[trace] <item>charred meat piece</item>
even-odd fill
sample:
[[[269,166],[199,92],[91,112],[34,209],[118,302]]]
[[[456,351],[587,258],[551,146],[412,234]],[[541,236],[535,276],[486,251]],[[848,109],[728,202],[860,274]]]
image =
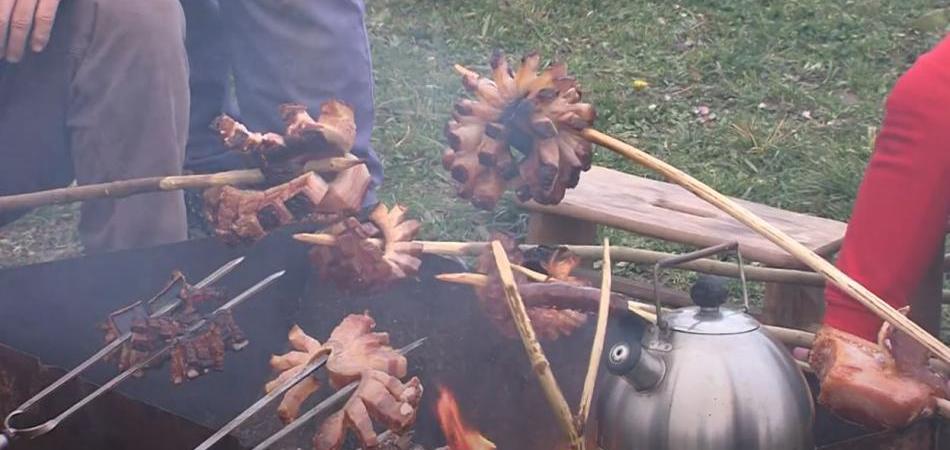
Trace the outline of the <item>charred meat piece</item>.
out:
[[[186,338],[187,330],[201,318],[195,313],[170,317],[166,316],[134,321],[132,327],[132,338],[120,361],[120,369],[124,370],[149,356],[168,344],[174,344],[169,357],[172,383],[179,384],[186,380],[195,378],[210,371],[223,369],[226,348],[237,352],[249,344],[244,334],[237,325],[228,311],[214,316],[209,324]]]
[[[181,302],[176,308],[162,316],[154,317],[137,317],[132,319],[130,329],[131,339],[118,349],[118,366],[120,370],[125,370],[148,358],[156,352],[168,345],[173,345],[168,356],[172,381],[177,384],[212,370],[219,370],[223,368],[225,349],[242,350],[248,343],[247,338],[235,322],[230,311],[223,311],[216,314],[198,330],[191,331],[203,318],[198,308],[204,304],[224,299],[224,291],[219,288],[209,287],[197,288],[185,282],[182,273],[175,271],[165,292],[177,282],[183,282],[183,287],[176,293]],[[111,320],[104,327],[107,343],[118,338],[120,333]],[[163,361],[157,361],[153,366],[159,366]],[[140,371],[136,376],[142,376]]]
[[[222,342],[230,349],[236,351],[240,351],[248,345],[249,341],[244,333],[237,324],[234,319],[230,310],[217,314],[212,320],[212,326],[217,332]]]
[[[269,154],[287,147],[283,137],[274,133],[263,133],[251,132],[241,123],[226,115],[221,115],[214,120],[211,125],[212,129],[217,131],[223,142],[228,148],[241,153],[248,154],[252,153]]]
[[[172,350],[171,357],[171,379],[174,384],[180,384],[187,379],[193,379],[212,370],[224,370],[225,344],[218,328],[212,325],[201,333],[177,343]]]
[[[380,203],[369,215],[369,222],[363,223],[351,217],[329,227],[324,232],[335,237],[335,244],[327,246],[319,245],[311,250],[310,257],[322,278],[331,281],[343,291],[376,290],[384,287],[390,282],[416,275],[421,264],[421,247],[411,242],[418,233],[421,225],[417,220],[409,220],[405,218],[406,209],[399,205],[389,208]]]
[[[931,387],[900,371],[891,354],[881,346],[845,332],[824,326],[818,333],[811,352],[809,362],[818,375],[821,386],[818,402],[843,418],[873,429],[894,429],[904,427],[919,418],[931,416],[935,407],[934,395],[938,393]]]
[[[216,236],[230,243],[252,242],[262,238],[268,231],[295,221],[306,220],[309,215],[315,211],[327,192],[327,184],[319,177],[312,173],[306,173],[286,183],[262,191],[238,189],[230,186],[207,189],[204,194],[206,220],[213,225]]]
[[[273,133],[257,133],[249,131],[247,127],[226,115],[219,116],[212,124],[212,129],[216,130],[227,147],[245,155],[271,179],[281,182],[301,174],[305,163],[311,160],[348,154],[352,148],[355,140],[356,130],[353,112],[347,105],[336,100],[330,100],[321,105],[319,118],[315,119],[308,113],[305,106],[291,103],[280,106],[279,111],[287,126],[284,136]]]
[[[517,71],[511,68],[505,55],[497,50],[491,57],[492,72],[489,78],[459,66],[455,69],[461,73],[463,85],[474,99],[463,98],[456,102],[451,120],[446,125],[444,133],[449,145],[443,154],[443,164],[458,184],[458,194],[480,208],[492,210],[507,187],[513,187],[520,201],[534,200],[543,204],[556,204],[562,200],[566,189],[576,186],[581,172],[590,169],[593,146],[578,135],[580,131],[592,125],[596,115],[592,105],[581,102],[581,92],[575,79],[567,74],[566,64],[556,63],[539,72],[541,62],[538,53],[530,53],[524,56]]]
[[[363,448],[375,448],[379,443],[372,419],[377,419],[389,430],[399,433],[407,430],[414,423],[423,391],[420,380],[414,377],[404,384],[397,378],[385,372],[377,370],[369,370],[362,373],[357,389],[341,410],[333,414],[323,422],[314,438],[314,449],[319,450],[338,450],[342,448],[347,429],[355,432]]]
[[[551,278],[551,282],[533,282],[518,271],[514,274],[527,308],[528,315],[536,332],[540,339],[551,341],[571,334],[586,323],[587,313],[572,308],[571,301],[575,296],[578,304],[588,304],[595,306],[596,302],[588,302],[580,293],[589,296],[590,292],[583,292],[578,288],[587,287],[583,282],[572,276],[571,272],[579,262],[579,258],[563,248],[558,248],[540,252],[533,252],[530,259],[526,259],[526,255],[522,253],[514,239],[504,234],[497,234],[492,238],[499,240],[505,248],[512,263],[537,268],[545,269]],[[479,257],[476,264],[476,270],[489,276],[490,281],[487,286],[476,288],[476,294],[483,311],[502,334],[515,339],[518,335],[508,307],[491,250],[487,248]],[[549,293],[555,293],[551,299],[547,298]]]
[[[225,289],[221,287],[209,286],[198,288],[186,283],[179,293],[178,297],[188,306],[194,307],[200,304],[220,301],[224,299],[226,293]]]
[[[353,147],[356,135],[356,127],[352,109],[340,101],[330,100],[321,105],[319,118],[315,120],[307,111],[306,107],[299,104],[289,103],[280,106],[280,112],[287,126],[285,134],[287,142],[293,145],[302,147],[312,152],[323,152],[340,156],[347,154]]]

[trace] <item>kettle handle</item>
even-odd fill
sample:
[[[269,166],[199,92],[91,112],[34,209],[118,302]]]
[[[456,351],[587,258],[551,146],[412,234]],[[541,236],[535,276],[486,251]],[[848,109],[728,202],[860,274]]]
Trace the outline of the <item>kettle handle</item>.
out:
[[[745,313],[749,311],[749,303],[746,278],[743,260],[737,240],[713,246],[683,254],[661,259],[654,265],[653,278],[654,297],[657,319],[657,326],[664,330],[668,328],[668,323],[664,320],[659,293],[659,278],[660,272],[664,269],[677,266],[687,262],[723,253],[734,251],[737,257],[737,261],[741,283],[742,293]]]

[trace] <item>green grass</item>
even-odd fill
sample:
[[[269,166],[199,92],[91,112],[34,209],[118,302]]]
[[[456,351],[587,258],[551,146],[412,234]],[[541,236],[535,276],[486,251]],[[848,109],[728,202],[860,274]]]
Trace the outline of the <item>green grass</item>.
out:
[[[378,118],[374,139],[388,170],[382,199],[408,204],[425,222],[425,238],[482,239],[495,227],[521,233],[526,218],[508,201],[496,212],[479,212],[454,197],[451,183],[438,162],[443,145],[440,132],[454,98],[461,94],[459,81],[450,68],[453,62],[484,69],[491,51],[497,47],[515,56],[529,50],[539,50],[548,58],[566,61],[599,111],[598,127],[670,162],[727,194],[788,209],[846,221],[855,191],[870,152],[870,137],[880,120],[883,99],[898,76],[942,35],[938,32],[916,32],[917,18],[947,3],[920,1],[776,1],[742,0],[681,2],[608,0],[568,1],[550,0],[532,1],[378,0],[370,3],[370,26],[376,70]],[[596,157],[596,163],[639,174],[647,173],[603,150]],[[715,121],[699,123],[693,111],[703,104],[717,116]],[[611,231],[614,242],[653,245],[635,237]],[[647,80],[651,87],[638,93],[631,84],[637,79]]]

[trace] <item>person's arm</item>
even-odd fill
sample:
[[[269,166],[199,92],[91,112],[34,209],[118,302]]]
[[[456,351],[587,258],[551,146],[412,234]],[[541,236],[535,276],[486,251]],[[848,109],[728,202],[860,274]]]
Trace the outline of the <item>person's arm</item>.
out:
[[[944,238],[950,206],[950,36],[933,50],[920,58],[908,72],[898,80],[887,102],[884,120],[870,162],[859,190],[837,265],[843,271],[896,308],[907,306]],[[824,324],[874,342],[882,322],[878,317],[835,287],[831,285],[826,291],[827,305]]]
[[[39,52],[43,50],[49,41],[53,24],[56,14],[59,0],[0,0],[0,60],[5,60],[11,63],[19,62],[25,54],[27,42],[33,52]]]

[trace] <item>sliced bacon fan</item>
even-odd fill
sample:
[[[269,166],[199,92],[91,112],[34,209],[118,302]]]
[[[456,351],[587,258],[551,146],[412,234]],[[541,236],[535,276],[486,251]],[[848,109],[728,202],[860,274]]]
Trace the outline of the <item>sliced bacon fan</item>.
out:
[[[376,438],[372,418],[377,419],[390,430],[400,432],[409,428],[414,422],[418,405],[423,391],[420,380],[414,377],[404,385],[400,380],[407,374],[407,359],[389,345],[388,333],[374,332],[375,322],[368,314],[354,314],[346,317],[332,332],[327,342],[323,344],[309,336],[296,326],[291,329],[288,337],[293,350],[287,354],[271,357],[271,367],[280,374],[264,387],[268,393],[301,372],[306,364],[323,355],[329,355],[326,366],[332,388],[339,389],[354,381],[360,382],[356,392],[341,410],[324,421],[314,439],[315,448],[322,450],[341,448],[347,429],[354,429],[365,448],[376,446]],[[278,408],[278,415],[285,423],[296,419],[305,400],[320,388],[319,381],[311,375],[289,390],[284,396]]]
[[[350,217],[322,231],[335,238],[333,245],[317,245],[311,251],[310,256],[321,277],[331,281],[339,288],[346,291],[367,290],[378,290],[393,281],[416,275],[421,264],[421,247],[411,242],[418,233],[421,226],[419,221],[405,218],[406,209],[398,204],[391,209],[380,203],[370,214],[368,222],[360,223],[356,218]]]
[[[581,102],[581,91],[575,79],[568,75],[565,63],[554,63],[539,73],[541,59],[539,53],[530,53],[524,56],[517,71],[513,71],[503,53],[497,50],[491,58],[492,77],[484,77],[473,71],[457,66],[464,87],[475,99],[460,98],[455,104],[452,118],[444,128],[449,147],[443,154],[443,165],[458,183],[458,194],[480,208],[492,210],[507,187],[513,186],[520,201],[534,200],[543,204],[556,204],[562,200],[566,189],[577,186],[581,172],[590,169],[593,147],[577,133],[592,125],[596,115],[594,106]],[[521,156],[511,152],[512,147],[520,152]]]
[[[368,170],[363,164],[348,165],[338,173],[315,173],[309,170],[308,163],[329,158],[345,157],[360,162],[349,153],[354,145],[356,130],[352,109],[339,101],[331,100],[321,105],[320,116],[315,120],[301,104],[286,104],[279,107],[286,124],[284,134],[252,132],[244,125],[225,114],[217,118],[212,125],[226,146],[243,155],[262,171],[270,187],[266,189],[239,189],[229,186],[209,189],[204,194],[206,219],[213,226],[215,234],[230,243],[251,242],[261,238],[271,229],[294,222],[328,222],[340,217],[358,212],[371,180]]]

